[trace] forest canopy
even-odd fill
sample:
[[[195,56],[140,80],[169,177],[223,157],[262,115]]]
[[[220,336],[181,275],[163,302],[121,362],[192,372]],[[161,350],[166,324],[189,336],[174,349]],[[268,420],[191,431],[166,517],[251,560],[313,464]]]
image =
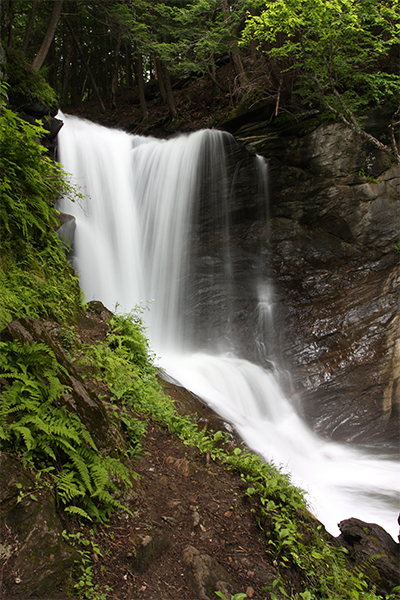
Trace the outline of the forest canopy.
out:
[[[6,76],[13,87],[20,84],[22,64],[41,75],[54,91],[61,106],[76,106],[88,100],[96,100],[101,111],[117,107],[120,95],[131,91],[138,95],[144,121],[148,116],[148,101],[151,94],[168,107],[171,119],[179,117],[173,90],[199,77],[206,77],[214,86],[215,94],[229,95],[231,107],[247,109],[261,102],[268,102],[275,106],[275,116],[283,112],[294,112],[312,107],[328,112],[356,131],[364,132],[361,117],[372,106],[392,105],[393,117],[386,143],[391,146],[390,152],[399,159],[394,140],[394,130],[398,123],[396,112],[399,96],[398,66],[400,25],[398,0],[199,0],[105,0],[101,2],[84,0],[6,0],[1,3],[2,49],[7,57]],[[231,65],[230,78],[221,77],[221,68],[227,64]]]

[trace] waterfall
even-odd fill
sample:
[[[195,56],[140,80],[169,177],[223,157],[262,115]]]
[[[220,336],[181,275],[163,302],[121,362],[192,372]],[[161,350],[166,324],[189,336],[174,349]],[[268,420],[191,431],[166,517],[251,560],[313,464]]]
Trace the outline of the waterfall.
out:
[[[81,286],[87,301],[98,298],[112,311],[117,304],[120,310],[128,312],[141,302],[151,307],[145,316],[151,343],[161,366],[178,382],[202,398],[221,416],[232,423],[250,448],[291,473],[292,481],[307,491],[311,510],[335,536],[339,521],[353,516],[382,526],[395,538],[399,488],[398,465],[388,448],[357,448],[321,440],[304,423],[284,395],[279,384],[279,349],[274,348],[274,282],[249,270],[245,284],[252,288],[255,300],[253,336],[254,353],[268,369],[263,368],[246,360],[241,352],[240,337],[232,317],[238,310],[232,261],[233,246],[230,237],[230,207],[240,175],[240,164],[228,165],[226,149],[235,142],[228,133],[207,130],[167,140],[140,137],[109,129],[72,117],[61,115],[65,125],[59,134],[59,159],[83,194],[78,201],[62,200],[58,209],[74,216],[77,224],[72,261],[80,277]],[[254,156],[253,167],[258,175],[257,190],[261,204],[265,201],[267,168],[264,160]],[[211,236],[204,239],[201,253],[196,240],[202,237],[201,224],[213,222],[216,228]],[[265,202],[260,217],[265,219],[267,207]],[[207,317],[209,312],[217,315],[212,322]]]

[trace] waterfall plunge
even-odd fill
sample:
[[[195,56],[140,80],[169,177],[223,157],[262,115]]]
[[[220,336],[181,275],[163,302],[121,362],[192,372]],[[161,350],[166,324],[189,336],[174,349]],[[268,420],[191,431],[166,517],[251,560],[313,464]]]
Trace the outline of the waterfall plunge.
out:
[[[229,325],[230,271],[228,208],[235,178],[227,175],[224,146],[228,134],[207,130],[165,141],[134,136],[63,115],[64,125],[59,135],[60,161],[81,189],[83,197],[79,202],[61,201],[60,210],[75,216],[77,224],[74,246],[74,264],[87,300],[99,299],[112,310],[117,303],[123,311],[129,311],[141,302],[153,302],[146,318],[150,340],[162,367],[175,379],[202,398],[224,418],[232,422],[248,446],[292,474],[292,481],[308,491],[310,507],[331,533],[338,535],[336,523],[351,516],[380,524],[395,538],[399,488],[398,465],[392,456],[376,449],[358,449],[318,439],[301,420],[282,393],[275,375],[235,355],[231,341],[234,335]],[[226,207],[221,236],[222,269],[213,272],[213,258],[209,257],[210,264],[207,276],[225,308],[226,331],[209,331],[207,353],[197,348],[191,320],[190,291],[192,277],[191,242],[194,215],[200,194],[204,194],[202,176],[206,172],[217,201]],[[273,291],[269,282],[254,282],[259,301],[255,321],[259,324],[254,333],[255,350],[265,359],[270,352],[268,334],[273,328]],[[261,186],[265,186],[265,163],[258,158]]]

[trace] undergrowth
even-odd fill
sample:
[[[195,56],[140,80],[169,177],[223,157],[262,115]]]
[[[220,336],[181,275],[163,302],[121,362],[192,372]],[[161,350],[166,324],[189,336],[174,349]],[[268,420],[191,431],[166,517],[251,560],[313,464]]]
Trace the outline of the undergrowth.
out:
[[[59,195],[70,193],[72,197],[80,195],[71,187],[63,170],[45,155],[45,148],[37,142],[46,132],[41,126],[28,123],[7,108],[6,88],[4,83],[0,95],[1,112],[0,131],[0,147],[1,194],[0,213],[1,236],[0,281],[2,292],[0,302],[0,324],[1,328],[13,319],[25,316],[46,316],[60,322],[65,322],[73,317],[81,304],[81,295],[77,276],[66,262],[56,232],[58,225],[57,214],[53,207]]]
[[[116,315],[112,317],[105,342],[81,347],[80,365],[88,375],[105,383],[111,392],[110,407],[115,425],[128,441],[117,459],[99,452],[86,428],[77,416],[67,410],[63,397],[67,390],[60,383],[60,366],[51,350],[43,344],[22,345],[17,342],[4,342],[0,344],[2,377],[6,383],[2,398],[0,433],[3,449],[20,455],[27,462],[51,478],[58,503],[68,512],[85,519],[106,520],[114,509],[124,509],[117,497],[121,489],[132,484],[132,474],[127,466],[140,449],[140,439],[146,429],[146,416],[167,428],[186,444],[197,447],[201,453],[208,453],[211,459],[236,470],[241,476],[244,491],[259,526],[265,533],[277,575],[272,585],[264,589],[265,597],[274,600],[287,597],[295,600],[380,600],[361,572],[350,572],[346,562],[346,550],[331,544],[322,527],[309,512],[303,492],[292,484],[289,477],[274,465],[262,462],[257,455],[239,447],[232,447],[232,439],[224,432],[211,432],[199,428],[194,419],[177,413],[172,400],[163,393],[150,352],[140,311],[124,316]],[[85,597],[99,598],[100,591],[93,587],[91,564],[84,543],[76,539],[81,555],[81,571],[77,591]],[[289,572],[294,569],[301,575],[301,590],[291,588]]]
[[[66,407],[64,396],[68,391],[61,383],[60,377],[62,369],[48,345],[38,343],[0,342],[0,369],[4,386],[0,411],[0,438],[2,451],[20,455],[24,462],[40,472],[46,472],[52,481],[57,502],[65,511],[90,520],[106,520],[115,508],[124,508],[112,494],[122,486],[130,487],[134,475],[126,465],[116,458],[100,453],[89,432],[78,416]]]

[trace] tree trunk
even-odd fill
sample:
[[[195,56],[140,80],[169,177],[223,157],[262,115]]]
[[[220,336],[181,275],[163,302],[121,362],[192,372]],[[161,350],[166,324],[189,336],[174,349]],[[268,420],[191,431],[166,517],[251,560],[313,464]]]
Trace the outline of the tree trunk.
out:
[[[63,3],[63,0],[53,0],[54,3],[48,27],[40,48],[32,64],[32,68],[36,71],[39,71],[43,64],[46,57],[55,33],[56,28],[59,20]]]
[[[234,44],[231,50],[231,54],[237,79],[238,79],[240,88],[248,84],[248,80],[243,64],[242,60],[237,47],[237,43]]]
[[[7,0],[7,6],[5,6],[6,0],[2,0],[1,6],[2,12],[2,28],[8,30],[8,36],[7,47],[10,48],[12,47],[13,33],[12,23],[13,17],[13,0]]]
[[[231,44],[231,56],[235,71],[236,75],[236,79],[239,84],[239,88],[240,88],[248,84],[248,79],[246,74],[244,68],[239,52],[237,40]],[[225,21],[227,25],[230,18],[230,9],[227,0],[221,0],[221,6],[225,17]]]
[[[143,74],[142,54],[138,53],[135,59],[135,70],[138,87],[140,103],[142,111],[142,117],[145,121],[148,117],[148,112],[147,105],[145,97],[145,84]]]
[[[2,41],[0,37],[0,80],[4,81],[5,77],[5,69],[7,61],[6,52],[3,46]],[[0,0],[0,23],[1,27],[0,30],[7,30],[8,24],[8,16],[4,1],[5,0]]]
[[[223,85],[223,84],[218,81],[216,74],[215,62],[214,57],[212,57],[212,61],[211,68],[208,64],[207,69],[207,71],[210,78],[214,85],[215,86],[220,89],[225,93],[229,93],[230,90]]]
[[[32,4],[32,8],[30,14],[29,20],[25,31],[25,34],[23,42],[21,49],[24,54],[25,54],[27,49],[33,25],[35,15],[37,6],[38,0],[33,0]]]
[[[165,80],[165,84],[167,96],[167,100],[171,116],[174,120],[178,115],[175,103],[171,82],[170,74],[168,68],[164,63],[164,67],[163,71]]]
[[[161,62],[159,58],[155,58],[154,63],[155,61],[155,74],[163,104],[167,104],[167,95],[165,87],[162,66]]]
[[[103,112],[105,112],[106,109],[98,89],[96,82],[92,73],[90,69],[87,61],[85,56],[75,35],[75,33],[69,21],[65,18],[65,22],[70,32],[75,45],[81,57],[83,63],[85,67],[87,73],[91,81],[94,92],[98,100],[100,105]]]
[[[49,78],[49,82],[52,88],[57,92],[57,85],[58,81],[57,74],[57,65],[56,48],[55,41],[53,38],[48,54],[49,59],[48,60],[48,65],[50,62]]]

